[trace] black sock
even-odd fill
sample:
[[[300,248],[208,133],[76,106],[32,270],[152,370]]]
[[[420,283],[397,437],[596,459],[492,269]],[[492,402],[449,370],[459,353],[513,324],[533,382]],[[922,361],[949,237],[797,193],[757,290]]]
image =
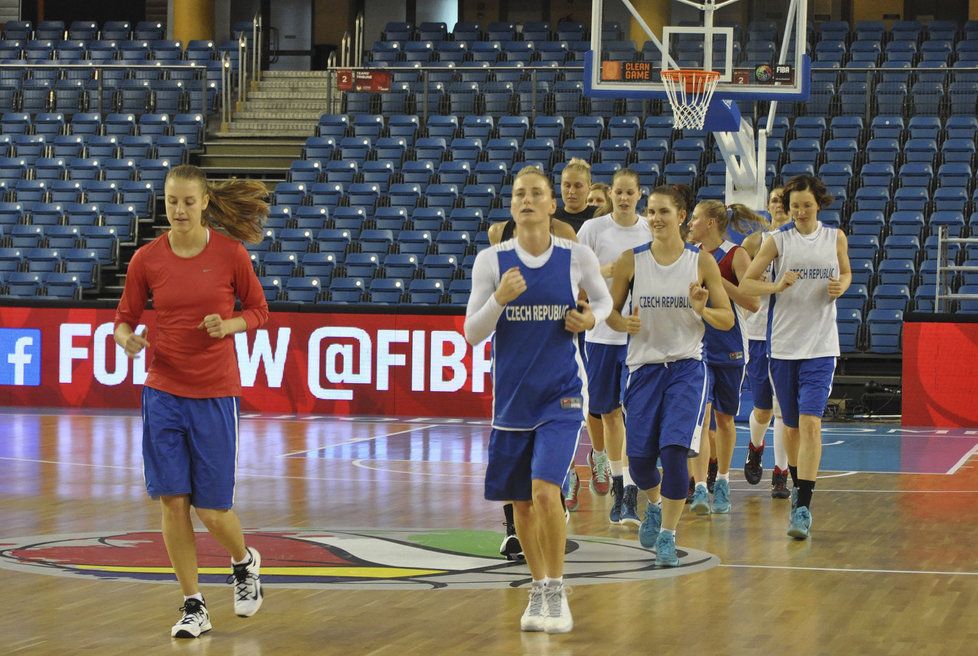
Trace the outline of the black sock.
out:
[[[513,504],[507,502],[504,507],[505,522],[507,526],[507,534],[515,534],[515,528],[514,515]]]
[[[810,509],[811,502],[816,481],[798,480],[798,493],[797,506],[800,507],[804,506]]]
[[[788,469],[794,487],[798,487],[799,482],[799,478],[797,468],[797,466],[789,464]]]

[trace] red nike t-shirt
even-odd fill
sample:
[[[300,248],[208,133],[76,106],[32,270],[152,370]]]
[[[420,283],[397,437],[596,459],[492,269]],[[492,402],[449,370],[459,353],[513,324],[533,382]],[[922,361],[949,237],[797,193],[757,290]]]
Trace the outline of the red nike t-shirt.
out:
[[[269,315],[267,303],[247,252],[240,242],[211,229],[209,240],[202,252],[191,258],[178,257],[172,250],[166,233],[137,250],[129,265],[124,292],[117,308],[115,324],[126,323],[135,330],[148,300],[152,296],[157,322],[147,333],[151,358],[145,385],[177,396],[193,398],[211,398],[242,395],[233,336],[217,339],[210,337],[204,329],[198,327],[207,314],[218,314],[224,319],[242,316],[249,331],[264,325]],[[241,299],[242,311],[238,316],[235,311],[235,297]]]

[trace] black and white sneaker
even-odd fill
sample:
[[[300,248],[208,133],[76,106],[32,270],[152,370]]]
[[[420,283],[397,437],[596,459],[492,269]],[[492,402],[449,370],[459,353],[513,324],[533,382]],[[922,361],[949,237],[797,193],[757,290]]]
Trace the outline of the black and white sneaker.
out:
[[[183,614],[182,618],[171,628],[171,637],[180,638],[195,638],[212,629],[209,614],[203,602],[194,598],[186,600],[180,610]]]
[[[252,556],[250,562],[233,565],[233,573],[227,578],[227,584],[234,584],[234,609],[237,616],[244,617],[249,617],[255,614],[261,606],[263,601],[263,594],[260,579],[260,568],[261,560],[259,552],[255,548],[248,547],[247,551]]]
[[[500,546],[499,552],[510,561],[522,561],[524,557],[521,545],[512,525],[505,523],[506,529],[506,533]]]

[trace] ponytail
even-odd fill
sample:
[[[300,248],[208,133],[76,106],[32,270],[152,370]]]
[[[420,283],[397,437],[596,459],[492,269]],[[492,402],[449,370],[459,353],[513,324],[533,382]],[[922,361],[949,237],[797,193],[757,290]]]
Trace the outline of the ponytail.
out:
[[[263,238],[263,226],[270,210],[267,200],[268,192],[264,184],[258,181],[234,179],[218,182],[208,182],[202,170],[196,166],[184,164],[173,168],[165,179],[176,178],[198,182],[208,197],[208,204],[203,217],[207,224],[226,233],[233,238],[247,243],[260,243]]]
[[[727,208],[728,226],[732,226],[738,233],[745,234],[754,230],[755,225],[760,225],[763,231],[767,231],[771,229],[771,223],[761,215],[753,211],[743,204],[738,203],[734,203]]]

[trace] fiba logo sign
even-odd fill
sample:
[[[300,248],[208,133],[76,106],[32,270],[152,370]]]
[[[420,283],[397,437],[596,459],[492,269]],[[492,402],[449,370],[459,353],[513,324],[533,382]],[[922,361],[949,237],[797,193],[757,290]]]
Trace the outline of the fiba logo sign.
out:
[[[5,329],[0,329],[0,385],[27,386],[40,386],[41,358],[41,331],[36,329]]]

